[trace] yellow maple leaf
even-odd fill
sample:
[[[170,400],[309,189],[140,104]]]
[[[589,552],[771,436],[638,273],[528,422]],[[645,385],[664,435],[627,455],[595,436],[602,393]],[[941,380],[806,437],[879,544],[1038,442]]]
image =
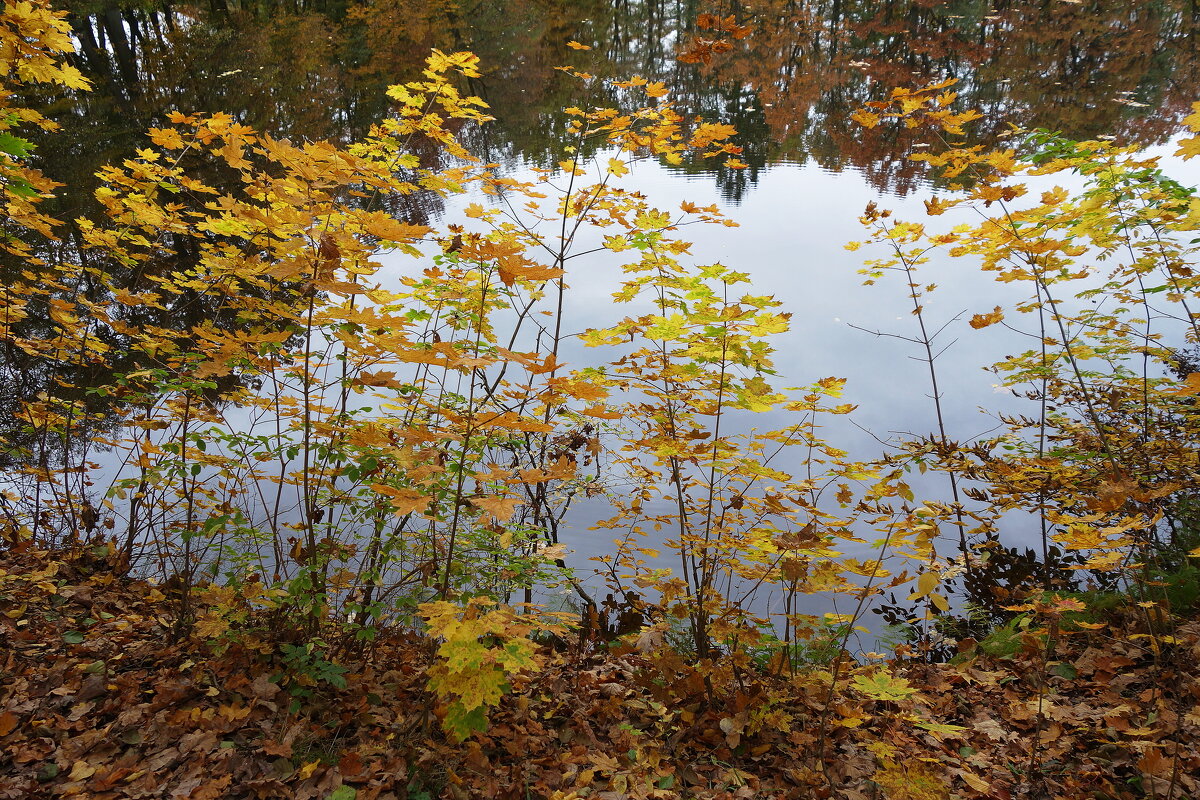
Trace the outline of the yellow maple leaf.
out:
[[[929,595],[940,584],[940,577],[937,572],[928,571],[923,573],[918,577],[916,591],[910,596],[910,600],[919,599]]]
[[[1189,137],[1180,140],[1179,147],[1174,156],[1180,157],[1186,160],[1200,154],[1200,137]]]
[[[1183,123],[1193,132],[1200,132],[1200,101],[1192,104],[1193,113],[1187,116],[1183,119]]]
[[[634,221],[635,226],[640,230],[654,230],[667,228],[671,224],[669,214],[655,209],[653,209],[637,214]]]
[[[972,328],[979,329],[990,326],[1003,320],[1004,315],[1000,306],[996,306],[992,312],[975,315],[968,321]]]
[[[879,115],[865,109],[859,109],[851,114],[850,118],[861,125],[867,128],[873,128],[879,125],[881,118]]]

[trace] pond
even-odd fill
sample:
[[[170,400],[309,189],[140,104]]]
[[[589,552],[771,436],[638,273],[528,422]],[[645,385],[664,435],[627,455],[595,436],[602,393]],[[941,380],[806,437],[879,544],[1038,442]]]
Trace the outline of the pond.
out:
[[[1173,161],[1171,142],[1200,85],[1195,33],[1200,10],[1185,0],[1022,3],[951,0],[698,2],[657,0],[604,2],[388,0],[368,2],[211,2],[207,4],[69,5],[79,67],[95,86],[91,93],[30,97],[62,130],[39,140],[32,163],[72,190],[51,202],[53,216],[68,220],[99,213],[90,200],[99,168],[146,146],[146,129],[165,124],[169,112],[229,112],[237,122],[295,141],[360,138],[389,109],[386,87],[416,74],[431,49],[474,51],[483,68],[468,88],[487,102],[496,121],[468,132],[469,146],[506,175],[522,180],[562,158],[564,107],[612,102],[612,90],[599,80],[586,85],[557,67],[565,64],[606,79],[639,76],[665,83],[682,114],[734,125],[744,167],[646,162],[637,165],[628,183],[661,207],[719,204],[741,227],[688,231],[697,263],[718,262],[751,275],[755,293],[775,295],[791,315],[791,330],[776,342],[781,385],[806,385],[826,376],[847,377],[846,400],[859,406],[854,421],[826,432],[837,445],[865,458],[899,435],[921,437],[935,428],[927,368],[912,340],[911,303],[901,283],[864,287],[858,271],[867,255],[842,247],[865,236],[857,218],[873,201],[910,220],[924,216],[924,199],[939,188],[922,165],[907,158],[925,144],[899,126],[867,131],[850,114],[899,88],[955,78],[960,106],[981,111],[971,141],[993,143],[1014,125],[1051,128],[1070,138],[1115,137],[1163,155],[1168,173],[1188,186],[1200,182],[1196,164]],[[967,264],[934,260],[922,275],[943,287],[925,305],[947,348],[938,358],[948,434],[970,442],[998,425],[997,415],[1021,405],[987,368],[1012,349],[1012,339],[999,330],[973,331],[970,316],[1023,300],[1027,290],[1000,284]],[[565,316],[577,330],[601,321],[613,275],[599,256],[570,275]],[[16,404],[45,390],[54,379],[8,353],[0,371],[9,389],[0,400],[0,419],[13,421]],[[390,211],[409,222],[459,221],[475,196],[447,200],[429,193],[410,196]],[[562,538],[581,560],[607,551],[606,534],[586,530],[605,510],[595,500],[576,509]],[[1017,519],[1006,534],[1010,543],[1032,543],[1029,526]],[[945,485],[915,482],[932,497],[945,497]]]

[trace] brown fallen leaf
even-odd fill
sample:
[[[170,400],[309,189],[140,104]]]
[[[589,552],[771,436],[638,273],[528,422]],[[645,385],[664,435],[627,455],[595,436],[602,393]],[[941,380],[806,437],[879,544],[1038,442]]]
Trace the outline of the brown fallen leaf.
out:
[[[276,683],[272,683],[265,674],[259,674],[251,684],[251,690],[255,696],[261,699],[270,699],[278,692],[280,687]]]
[[[80,703],[86,702],[105,694],[106,690],[106,680],[103,675],[95,674],[89,676],[83,681],[79,691],[75,698],[75,702]]]
[[[290,743],[284,742],[282,743],[269,739],[263,741],[261,749],[266,755],[288,758],[292,757],[292,747]]]

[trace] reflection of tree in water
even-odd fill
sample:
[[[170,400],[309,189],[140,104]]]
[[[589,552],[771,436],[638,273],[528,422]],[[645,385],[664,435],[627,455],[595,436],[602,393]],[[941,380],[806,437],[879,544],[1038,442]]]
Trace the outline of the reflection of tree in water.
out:
[[[117,163],[148,143],[146,128],[165,124],[168,111],[230,112],[236,120],[278,137],[343,139],[362,133],[385,114],[387,102],[381,87],[360,104],[342,66],[340,28],[331,18],[316,12],[277,14],[266,6],[253,9],[229,9],[208,14],[139,8],[103,10],[71,17],[79,48],[75,62],[94,82],[95,91],[77,96],[54,93],[24,99],[25,104],[39,107],[62,127],[56,133],[34,137],[37,148],[32,163],[52,179],[68,187],[42,206],[58,219],[103,218],[92,198],[101,181],[94,174],[106,163]],[[44,394],[61,404],[74,404],[73,431],[81,440],[116,423],[103,413],[109,401],[87,390],[111,383],[113,376],[150,366],[112,330],[101,332],[112,351],[104,364],[63,364],[29,357],[7,341],[0,357],[0,421],[9,453],[2,460],[24,460],[20,453],[40,453],[41,458],[63,458],[65,444],[45,441],[23,431],[20,413],[24,404]],[[199,263],[201,241],[188,237],[164,236],[155,258],[134,272],[82,249],[77,229],[69,223],[60,228],[61,243],[33,242],[37,255],[49,264],[73,263],[107,276],[110,286],[136,293],[152,289],[155,275],[185,270]],[[246,325],[221,309],[219,299],[184,295],[172,299],[167,308],[115,305],[123,323],[139,329],[150,325],[186,331],[204,320],[226,330]],[[421,223],[442,213],[442,198],[429,192],[371,200],[399,218]],[[208,160],[192,164],[193,174],[210,185],[232,189],[239,182],[236,173],[219,174]],[[45,314],[34,314],[17,326],[18,336],[46,341],[53,331]],[[413,143],[426,168],[437,168],[438,148]],[[107,289],[86,280],[78,289],[92,301],[104,302]],[[7,281],[31,265],[0,260],[0,278]],[[234,388],[228,378],[220,389]]]
[[[764,165],[812,160],[831,171],[858,169],[881,191],[908,193],[925,177],[921,167],[906,160],[917,135],[901,130],[865,132],[847,116],[868,101],[879,99],[892,88],[956,77],[962,103],[986,114],[975,135],[990,141],[1011,122],[1055,128],[1074,138],[1108,134],[1149,144],[1168,136],[1190,104],[1197,75],[1193,40],[1194,12],[1185,0],[1138,4],[1109,0],[1086,4],[981,3],[968,0],[855,1],[851,0],[762,0],[750,8],[727,0],[629,0],[614,4],[485,3],[465,12],[456,40],[478,52],[491,70],[479,88],[499,119],[488,135],[503,145],[497,150],[544,165],[558,161],[559,107],[582,104],[578,86],[552,67],[567,62],[603,76],[627,77],[636,74],[667,81],[683,113],[735,122],[751,170],[736,176],[710,165],[683,165],[680,171],[712,174],[727,198],[737,201]],[[694,64],[676,60],[699,42],[722,37],[695,24],[700,12],[731,16],[754,31],[744,39],[725,37],[730,47]],[[564,46],[572,38],[595,47],[581,54]]]
[[[1150,144],[1169,136],[1192,101],[1197,76],[1193,37],[1197,16],[1191,3],[1178,0],[1135,4],[1114,0],[1083,4],[916,0],[897,2],[763,0],[739,18],[756,31],[696,70],[703,80],[731,81],[757,89],[771,130],[769,161],[813,159],[829,170],[858,168],[882,191],[908,192],[922,176],[917,167],[902,161],[915,142],[902,131],[863,131],[847,120],[848,113],[891,89],[954,76],[963,105],[977,108],[986,116],[974,129],[980,140],[992,140],[1010,121],[1030,127],[1049,127],[1080,139],[1105,134]],[[707,4],[714,13],[734,13],[737,5],[714,0]],[[690,46],[710,33],[693,29],[684,38]]]
[[[362,135],[387,112],[386,86],[417,74],[430,48],[475,50],[488,71],[469,88],[491,104],[497,123],[463,132],[468,147],[509,170],[525,162],[547,166],[561,159],[564,106],[618,103],[622,98],[600,81],[586,88],[554,67],[570,63],[605,78],[637,75],[667,81],[683,114],[736,125],[748,167],[738,172],[698,162],[672,168],[684,173],[711,175],[727,200],[739,201],[771,163],[814,161],[827,170],[857,169],[879,190],[907,193],[925,178],[919,165],[905,159],[915,143],[910,132],[892,125],[865,131],[848,119],[849,113],[897,86],[956,76],[963,103],[983,110],[977,136],[992,139],[1008,121],[1053,127],[1074,138],[1107,134],[1150,144],[1167,137],[1192,101],[1197,78],[1193,39],[1198,12],[1185,0],[1032,4],[1000,0],[759,0],[751,8],[733,0],[594,0],[560,4],[530,0],[374,0],[339,2],[210,0],[206,7],[67,3],[79,49],[75,63],[94,81],[95,92],[26,99],[63,126],[59,133],[39,139],[34,164],[70,189],[47,207],[59,219],[98,215],[91,199],[98,169],[146,145],[145,129],[164,124],[167,112],[229,112],[235,120],[277,137],[344,140]],[[0,376],[13,390],[0,397],[0,423],[8,428],[17,402],[63,383],[87,386],[107,377],[86,366],[35,367],[10,348],[3,356]],[[701,12],[728,17],[752,31],[685,63],[677,58],[723,36],[696,23]],[[441,198],[427,194],[385,199],[391,214],[419,224],[441,213]],[[193,242],[166,243],[156,269],[173,270],[194,262]],[[198,300],[167,310],[183,323],[222,315]],[[68,225],[62,245],[46,246],[48,258],[83,259]],[[115,264],[99,264],[120,286],[137,292],[146,275],[122,275]],[[154,311],[144,308],[130,324],[155,324]],[[237,176],[202,175],[216,187]],[[594,47],[581,53],[566,46],[572,39]],[[5,277],[26,265],[0,264]],[[118,363],[95,369],[121,370],[134,365]]]
[[[1145,142],[1162,139],[1191,102],[1196,73],[1192,36],[1197,13],[1186,0],[1033,4],[997,0],[761,0],[751,7],[729,0],[583,0],[579,2],[403,0],[366,0],[362,2],[244,2],[212,0],[206,8],[79,6],[72,21],[82,49],[77,60],[100,90],[53,115],[71,123],[64,137],[78,143],[65,165],[79,178],[140,143],[143,129],[161,122],[166,111],[229,111],[239,121],[275,135],[314,139],[358,136],[386,112],[385,86],[416,74],[429,48],[472,49],[482,57],[487,74],[471,88],[490,102],[499,121],[477,141],[503,160],[551,164],[561,157],[562,107],[614,99],[600,86],[582,98],[580,84],[554,67],[571,63],[605,78],[639,75],[667,81],[685,113],[739,122],[751,167],[815,160],[830,171],[852,167],[866,171],[881,190],[908,191],[918,176],[911,168],[879,162],[902,160],[912,143],[905,137],[865,137],[846,115],[894,86],[956,76],[964,103],[983,110],[982,137],[1001,131],[1005,122],[1052,126],[1074,137],[1108,134]],[[694,64],[676,58],[704,40],[723,37],[696,24],[701,13],[731,16],[753,32]],[[717,173],[731,199],[754,179]],[[582,53],[566,47],[572,38],[594,47]]]
[[[347,64],[351,54],[340,24],[318,13],[281,13],[263,8],[214,14],[173,10],[133,9],[72,16],[72,24],[81,45],[76,63],[94,81],[95,89],[66,104],[51,104],[47,113],[64,127],[42,145],[42,167],[72,188],[74,198],[88,198],[95,183],[91,175],[103,164],[126,156],[146,143],[146,128],[164,124],[167,112],[229,112],[236,121],[277,137],[342,140],[365,130],[385,113],[387,102],[381,91],[365,96],[356,91]],[[48,157],[55,146],[72,148],[66,159]]]

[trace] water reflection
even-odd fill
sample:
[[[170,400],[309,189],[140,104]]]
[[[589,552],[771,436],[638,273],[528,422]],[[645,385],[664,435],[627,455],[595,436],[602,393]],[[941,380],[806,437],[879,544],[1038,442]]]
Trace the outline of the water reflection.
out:
[[[600,86],[585,98],[577,81],[554,68],[569,63],[604,77],[640,75],[668,82],[685,112],[732,122],[739,130],[749,169],[713,173],[727,199],[739,201],[773,163],[815,161],[828,170],[858,169],[881,191],[903,193],[915,188],[919,168],[904,159],[914,143],[894,129],[863,132],[847,118],[850,112],[896,86],[955,76],[964,103],[985,112],[978,136],[993,139],[1011,121],[1060,129],[1069,136],[1111,135],[1147,143],[1162,141],[1195,98],[1197,6],[1184,0],[1033,3],[960,1],[764,0],[754,3],[678,0],[548,3],[519,0],[461,3],[438,0],[367,0],[363,2],[244,2],[213,0],[206,6],[73,6],[72,24],[80,46],[77,65],[96,82],[97,92],[67,101],[43,97],[52,117],[64,124],[71,153],[55,153],[53,140],[44,146],[42,164],[53,177],[84,187],[97,166],[131,151],[167,111],[229,111],[241,122],[280,137],[341,139],[361,134],[385,112],[384,87],[416,73],[429,48],[473,49],[488,70],[472,89],[491,103],[498,121],[477,142],[488,157],[545,165],[559,160],[562,107],[606,99]],[[572,39],[593,49],[573,50]]]
[[[747,201],[772,166],[816,164],[828,173],[855,170],[873,191],[908,194],[925,178],[919,165],[906,159],[915,143],[903,129],[883,126],[866,132],[848,119],[849,112],[899,86],[955,76],[963,104],[984,111],[976,136],[995,140],[1011,121],[1060,129],[1070,136],[1112,135],[1148,144],[1163,140],[1187,111],[1198,83],[1195,33],[1200,8],[1189,0],[1022,3],[1005,0],[757,0],[616,0],[552,3],[529,0],[367,0],[356,2],[210,0],[203,5],[66,3],[79,49],[75,63],[94,83],[96,91],[77,95],[51,92],[29,100],[62,126],[62,131],[39,140],[34,164],[68,188],[47,209],[62,220],[99,214],[90,202],[97,170],[146,144],[145,129],[164,123],[168,112],[230,112],[236,120],[277,137],[345,140],[361,135],[386,112],[385,86],[416,74],[430,48],[475,50],[487,71],[470,89],[491,103],[497,122],[464,133],[469,148],[509,170],[556,163],[561,155],[564,106],[617,101],[602,81],[586,87],[554,67],[569,63],[603,77],[643,76],[667,82],[684,113],[730,122],[738,129],[747,169],[727,170],[696,162],[664,170],[711,181],[726,201]],[[11,390],[0,399],[0,424],[14,431],[13,414],[20,401],[63,384],[87,387],[105,375],[62,375],[29,363],[11,348],[0,355],[0,373]],[[426,194],[395,198],[391,213],[418,224],[443,213],[439,197]],[[48,259],[83,259],[70,230]],[[177,270],[194,258],[182,244],[155,268]],[[791,219],[805,218],[794,186],[772,201],[792,206]],[[145,275],[120,275],[115,264],[96,264],[133,291]],[[795,243],[764,241],[763,263]],[[217,311],[194,304],[185,313],[208,319]],[[26,265],[0,264],[2,278]],[[127,320],[130,325],[155,324],[147,317]],[[221,175],[204,175],[205,181],[220,187]],[[860,210],[869,192],[847,204]],[[26,335],[37,337],[36,318]],[[128,371],[127,363],[102,367]],[[91,397],[89,411],[103,412]]]

